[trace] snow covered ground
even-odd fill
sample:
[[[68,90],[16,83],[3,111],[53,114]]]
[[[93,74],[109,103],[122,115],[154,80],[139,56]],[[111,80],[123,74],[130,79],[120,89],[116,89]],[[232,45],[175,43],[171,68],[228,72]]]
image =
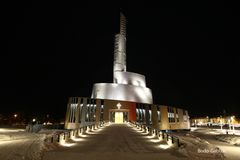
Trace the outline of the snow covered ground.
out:
[[[221,141],[226,142],[227,142],[233,145],[240,146],[240,136],[236,135],[217,135],[216,138]]]
[[[216,160],[214,159],[220,160],[224,159],[224,156],[223,151],[216,146],[211,144],[207,141],[196,136],[193,135],[195,134],[180,132],[178,133],[174,133],[174,135],[178,137],[180,139],[180,143],[182,143],[181,147],[177,150],[181,153],[188,157],[189,159],[194,160],[198,159],[211,160]]]
[[[37,160],[41,159],[43,151],[49,150],[53,148],[54,146],[53,144],[49,144],[44,141],[46,137],[55,132],[55,131],[50,132],[46,132],[42,131],[41,133],[29,133],[22,129],[16,129],[0,128],[0,160]]]
[[[196,128],[191,132],[189,133],[194,136],[200,138],[203,140],[204,140],[209,143],[209,144],[219,148],[222,152],[224,155],[225,159],[235,160],[239,160],[240,147],[223,141],[234,142],[239,142],[238,140],[239,136],[234,136],[229,134],[227,135],[226,136],[225,132],[219,129],[198,128]]]
[[[229,135],[223,135],[221,131],[210,129],[202,129],[198,128],[190,132],[173,132],[172,134],[180,138],[181,148],[172,148],[154,137],[149,136],[141,131],[131,126],[119,125],[110,125],[110,127],[106,126],[102,128],[73,139],[66,143],[60,145],[52,143],[46,141],[46,138],[58,133],[64,132],[61,130],[42,130],[38,133],[29,133],[21,129],[14,129],[0,128],[0,160],[38,160],[42,159],[46,160],[63,159],[69,158],[70,159],[77,159],[80,157],[84,159],[92,158],[95,159],[102,159],[112,157],[116,157],[113,159],[122,159],[127,156],[130,159],[140,159],[159,158],[171,160],[174,159],[189,159],[193,160],[200,159],[208,160],[219,159],[217,160],[226,159],[236,160],[239,159],[240,147],[232,145],[235,144],[240,144],[239,136]]]
[[[220,134],[225,134],[227,133],[231,135],[233,134],[236,135],[240,135],[240,130],[238,129],[239,130],[235,129],[235,130],[230,129],[232,130],[228,129],[220,129],[210,128],[204,127],[206,128],[201,127],[203,128],[199,127],[193,127],[192,126],[191,131],[195,131],[204,133],[213,134],[219,135]]]

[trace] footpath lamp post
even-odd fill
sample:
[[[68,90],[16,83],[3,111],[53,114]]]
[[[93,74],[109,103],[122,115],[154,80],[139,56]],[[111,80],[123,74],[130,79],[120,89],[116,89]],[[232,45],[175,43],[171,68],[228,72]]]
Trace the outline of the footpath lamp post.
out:
[[[233,131],[233,135],[235,132],[234,121],[233,123],[234,119],[235,116],[232,116],[231,119],[232,127]]]
[[[222,116],[220,116],[220,120],[221,132],[222,130],[223,124],[222,120]]]
[[[209,117],[208,116],[206,117],[207,121],[207,126],[210,127]]]
[[[230,118],[229,120],[228,118],[229,130],[231,130]]]
[[[230,119],[228,119],[229,130],[231,131],[231,128]]]
[[[14,116],[13,123],[16,124],[17,124],[17,119],[18,115],[16,114],[12,115]]]

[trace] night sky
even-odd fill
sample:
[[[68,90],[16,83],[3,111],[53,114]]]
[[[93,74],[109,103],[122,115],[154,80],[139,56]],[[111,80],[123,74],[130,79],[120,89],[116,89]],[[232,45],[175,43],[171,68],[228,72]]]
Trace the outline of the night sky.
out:
[[[90,97],[93,83],[102,82],[112,82],[114,39],[114,35],[119,32],[119,12],[121,7],[127,19],[127,70],[145,75],[148,88],[152,89],[155,104],[163,104],[188,109],[191,116],[221,115],[224,108],[227,114],[240,114],[240,84],[239,71],[240,67],[239,44],[239,18],[232,4],[227,4],[223,1],[218,1],[213,4],[207,3],[179,3],[167,5],[163,4],[152,4],[141,1],[133,3],[114,4],[90,3],[74,4],[62,3],[58,1],[52,4],[39,2],[29,3],[7,4],[1,23],[5,50],[1,54],[0,113],[23,112],[27,114],[49,114],[58,118],[64,118],[67,105],[67,98],[73,96],[83,96]]]

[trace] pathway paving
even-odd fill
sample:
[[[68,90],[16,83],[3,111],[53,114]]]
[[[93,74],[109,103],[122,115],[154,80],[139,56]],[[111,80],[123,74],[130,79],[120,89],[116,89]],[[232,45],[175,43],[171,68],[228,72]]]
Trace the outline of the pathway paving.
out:
[[[169,159],[167,160],[176,159],[188,159],[184,157],[174,150],[176,149],[164,149],[166,150],[160,148],[160,143],[155,143],[151,142],[148,136],[142,134],[133,129],[132,127],[126,124],[113,124],[105,127],[100,131],[95,131],[91,133],[86,133],[87,137],[84,137],[82,141],[75,142],[75,145],[70,147],[61,147],[53,151],[45,152],[43,156],[43,160],[75,160],[80,159],[89,160],[87,159],[96,160],[104,160],[108,159],[115,160],[124,160],[122,159],[131,160],[138,160],[145,159],[143,160],[150,159],[152,160],[157,159]]]

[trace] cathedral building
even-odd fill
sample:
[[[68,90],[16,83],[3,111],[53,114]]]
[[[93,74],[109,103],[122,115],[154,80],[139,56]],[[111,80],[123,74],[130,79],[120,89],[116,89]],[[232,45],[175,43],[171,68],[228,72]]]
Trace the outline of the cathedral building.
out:
[[[76,129],[87,123],[97,123],[104,122],[123,123],[131,121],[132,122],[140,123],[151,126],[157,129],[164,130],[171,130],[190,129],[189,117],[187,110],[181,109],[176,107],[153,104],[152,90],[146,86],[145,76],[140,74],[127,71],[126,56],[126,17],[120,12],[120,33],[115,35],[114,55],[113,66],[113,83],[97,83],[93,85],[92,93],[91,97],[70,97],[68,102],[65,123],[65,129]]]

